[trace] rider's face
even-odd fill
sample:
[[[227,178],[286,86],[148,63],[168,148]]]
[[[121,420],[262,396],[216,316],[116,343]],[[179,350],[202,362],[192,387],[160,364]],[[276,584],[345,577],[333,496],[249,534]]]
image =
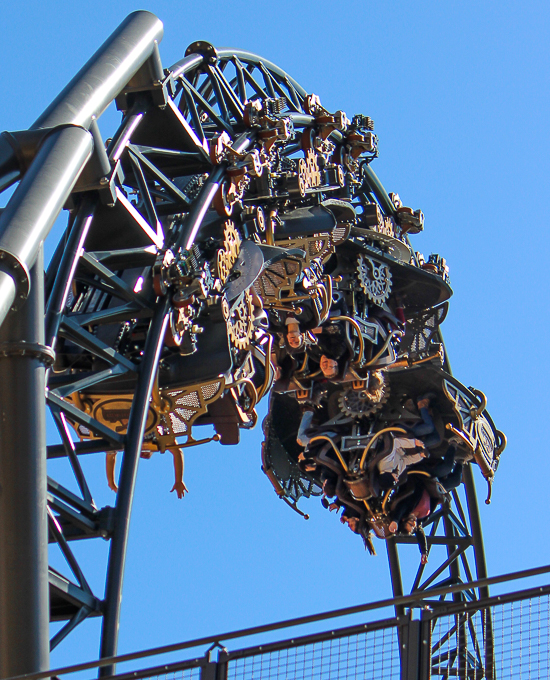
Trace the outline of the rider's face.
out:
[[[329,379],[335,377],[338,373],[338,364],[336,360],[331,359],[324,355],[320,359],[320,368],[325,378]]]
[[[417,522],[415,517],[408,517],[404,523],[404,530],[409,534],[411,533],[415,530],[417,526]]]
[[[291,348],[298,349],[302,345],[303,339],[303,334],[297,329],[290,329],[287,334],[287,341]]]

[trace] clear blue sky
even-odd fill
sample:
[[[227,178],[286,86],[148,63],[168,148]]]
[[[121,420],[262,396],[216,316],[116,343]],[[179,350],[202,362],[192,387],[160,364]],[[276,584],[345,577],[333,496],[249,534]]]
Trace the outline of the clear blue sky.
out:
[[[443,329],[455,376],[487,393],[491,415],[510,440],[495,481],[492,506],[481,506],[489,572],[497,574],[550,562],[548,527],[544,519],[550,477],[546,428],[548,402],[547,299],[550,247],[548,231],[549,75],[548,53],[550,8],[547,2],[446,1],[268,2],[150,2],[142,6],[126,1],[86,3],[34,1],[1,5],[2,39],[0,46],[0,129],[26,129],[129,11],[144,8],[156,13],[166,26],[160,54],[166,67],[180,58],[188,44],[198,39],[257,52],[281,66],[309,91],[318,94],[327,109],[371,115],[380,141],[380,157],[373,166],[388,191],[398,191],[405,204],[425,211],[425,233],[414,238],[415,248],[427,254],[437,252],[447,258],[455,294]],[[171,487],[171,459],[157,454],[141,464],[133,515],[121,626],[121,652],[389,596],[388,568],[382,543],[378,542],[380,557],[369,558],[359,541],[313,500],[303,506],[313,517],[306,523],[279,501],[260,469],[260,429],[243,435],[240,447],[207,446],[186,453],[186,481],[191,493],[181,502],[168,492]],[[97,656],[98,622],[89,622],[66,640],[51,658],[55,666]],[[105,549],[94,541],[77,546],[97,593],[102,594]],[[104,479],[104,458],[99,454],[86,459],[98,505],[115,503]],[[109,111],[99,123],[107,137],[119,118]],[[479,475],[480,497],[486,490]]]

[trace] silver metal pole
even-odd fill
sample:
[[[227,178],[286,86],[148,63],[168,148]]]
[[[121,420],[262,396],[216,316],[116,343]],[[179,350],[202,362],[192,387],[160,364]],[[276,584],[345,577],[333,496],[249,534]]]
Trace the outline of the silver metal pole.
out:
[[[20,674],[49,669],[49,641],[48,552],[46,502],[47,478],[46,474],[45,389],[45,361],[52,357],[44,345],[44,300],[42,247],[31,272],[32,291],[24,308],[16,313],[0,330],[0,610],[0,677],[4,678]]]
[[[17,309],[28,296],[30,288],[29,270],[34,264],[40,245],[46,237],[63,207],[79,175],[92,153],[93,143],[91,134],[80,127],[65,127],[54,131],[46,138],[30,167],[0,217],[0,326],[11,308]]]
[[[144,63],[152,54],[163,36],[163,24],[154,14],[143,10],[134,12],[128,16],[82,68],[31,127],[32,129],[52,127],[63,124],[79,125],[88,129],[94,117],[98,118]]]
[[[122,598],[123,579],[130,520],[133,498],[150,399],[159,359],[162,348],[168,319],[169,300],[167,296],[159,302],[149,329],[145,346],[143,359],[129,417],[127,439],[124,451],[115,511],[115,529],[110,548],[104,607],[105,606],[100,654],[101,657],[111,657],[117,655],[119,616]],[[116,668],[114,664],[100,668],[100,677],[113,675]]]
[[[0,190],[23,178],[0,218],[0,678],[46,670],[49,666],[49,617],[46,495],[45,364],[52,360],[54,352],[44,346],[44,314],[43,243],[93,151],[93,139],[88,129],[147,61],[153,86],[163,78],[157,46],[163,35],[162,23],[152,13],[141,11],[130,14],[31,127],[32,132],[0,138]],[[9,324],[2,324],[10,310],[14,312]]]
[[[74,125],[89,129],[94,119],[98,118],[112,101],[148,61],[151,84],[157,82],[163,75],[158,55],[158,44],[163,36],[163,23],[153,14],[146,11],[136,11],[127,17],[33,124],[29,132],[0,136],[0,191],[14,183],[25,172],[26,164],[40,140],[40,131],[45,128],[51,128],[61,125]]]

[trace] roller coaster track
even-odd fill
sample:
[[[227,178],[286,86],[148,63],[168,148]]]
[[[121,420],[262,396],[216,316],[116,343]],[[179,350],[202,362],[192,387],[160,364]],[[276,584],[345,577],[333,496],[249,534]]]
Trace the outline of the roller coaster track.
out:
[[[339,247],[362,246],[364,287],[373,304],[384,305],[388,294],[372,285],[368,267],[405,271],[426,285],[426,299],[409,302],[415,316],[444,302],[451,293],[440,261],[421,263],[407,238],[421,218],[389,196],[368,164],[377,153],[369,119],[329,113],[286,73],[267,60],[245,51],[218,50],[204,41],[191,44],[182,60],[165,70],[158,54],[163,24],[149,12],[136,12],[127,18],[29,130],[0,136],[0,186],[5,189],[20,181],[0,218],[0,406],[3,416],[0,441],[0,481],[13,480],[12,490],[0,497],[0,510],[8,519],[0,529],[0,672],[3,678],[47,668],[47,619],[65,622],[49,643],[54,648],[88,617],[102,616],[101,657],[115,656],[129,524],[140,455],[172,449],[176,459],[183,446],[196,444],[191,427],[213,423],[221,443],[237,443],[240,430],[255,426],[255,403],[268,393],[275,376],[270,357],[274,335],[254,325],[252,285],[264,308],[276,314],[279,304],[299,314],[303,300],[313,300],[322,323],[326,322],[339,278],[322,267]],[[383,332],[365,323],[353,337],[358,318],[348,337],[359,382],[367,380],[370,369],[392,367],[391,386],[418,379],[419,366],[430,363],[428,386],[445,384],[451,425],[469,435],[478,454],[483,437],[491,441],[486,457],[475,459],[491,482],[502,445],[478,391],[462,386],[451,375],[437,321],[422,353],[410,350],[424,330],[408,340],[409,354],[400,350],[391,331],[369,341],[368,333]],[[403,579],[398,552],[416,540],[405,535],[386,539],[394,596],[487,577],[472,463],[464,467],[464,482],[430,519],[427,531],[430,565]],[[123,451],[115,508],[97,508],[78,456]],[[301,496],[320,495],[319,482],[289,459],[293,475],[282,472],[273,458],[272,432],[266,437],[267,471],[279,494],[295,509]],[[104,593],[94,593],[70,546],[74,540],[110,541]],[[297,266],[312,286],[302,296],[294,289],[276,300],[259,279],[282,262]],[[42,244],[62,208],[70,210],[67,225],[42,281]],[[113,98],[122,114],[122,123],[106,144],[95,122]],[[46,458],[66,460],[76,480],[79,494],[46,476]],[[484,631],[486,653],[466,660],[478,677],[493,677],[490,618]],[[67,574],[46,567],[45,532],[67,562]],[[60,443],[45,445],[45,407],[58,428]],[[193,373],[195,351],[211,358],[210,373]],[[461,651],[449,648],[446,668],[433,669],[434,674],[450,673]],[[474,599],[488,596],[486,588],[451,596]],[[30,622],[24,634],[15,623],[23,609]],[[317,225],[308,241],[299,219]],[[477,635],[462,617],[458,624],[466,637]],[[297,395],[314,384],[300,378]],[[22,428],[21,413],[32,414],[29,427]],[[437,346],[440,365],[426,350]],[[26,470],[13,460],[17,450]],[[373,341],[368,358],[364,344]]]

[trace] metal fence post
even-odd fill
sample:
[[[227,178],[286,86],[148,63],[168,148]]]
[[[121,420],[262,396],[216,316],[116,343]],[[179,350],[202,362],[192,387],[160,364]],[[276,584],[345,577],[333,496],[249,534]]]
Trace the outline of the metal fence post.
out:
[[[210,661],[201,666],[200,680],[216,680],[217,670],[217,662],[210,662]]]
[[[419,653],[420,649],[420,621],[409,619],[404,625],[400,626],[401,656],[401,680],[420,680],[419,672],[420,664],[420,657]]]
[[[227,680],[228,668],[228,653],[223,650],[219,652],[218,658],[217,669],[216,680]]]
[[[432,660],[432,632],[433,610],[422,610],[420,624],[419,649],[420,664],[419,669],[419,680],[429,680],[431,676]]]
[[[201,665],[201,669],[200,680],[226,680],[227,675],[228,653],[223,649],[219,650],[217,661],[211,660],[213,651],[216,651],[216,648],[208,650],[207,655],[207,662]]]

